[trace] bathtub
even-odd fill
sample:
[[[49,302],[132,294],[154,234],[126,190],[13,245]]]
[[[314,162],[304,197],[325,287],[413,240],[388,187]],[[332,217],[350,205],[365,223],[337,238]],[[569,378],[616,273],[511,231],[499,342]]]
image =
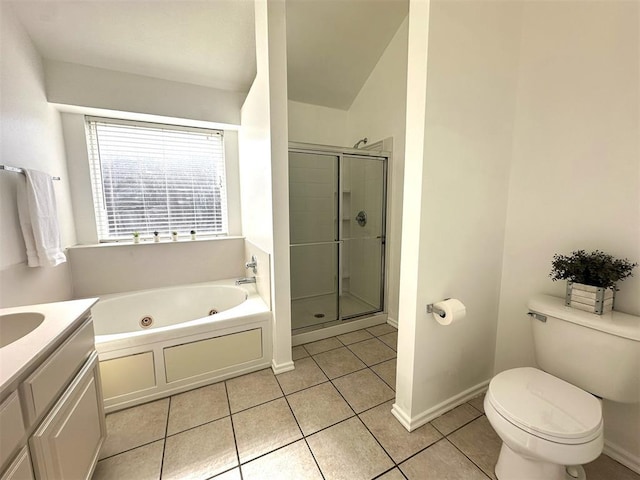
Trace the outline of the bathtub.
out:
[[[96,346],[99,355],[102,391],[107,412],[129,407],[260,369],[271,365],[271,311],[257,293],[253,284],[236,286],[233,280],[220,281],[101,296],[100,301],[92,309]]]

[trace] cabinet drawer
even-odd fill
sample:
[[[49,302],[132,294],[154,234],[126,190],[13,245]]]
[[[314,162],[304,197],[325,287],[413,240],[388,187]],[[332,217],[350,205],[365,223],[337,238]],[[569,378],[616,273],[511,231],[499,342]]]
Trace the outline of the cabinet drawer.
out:
[[[36,477],[40,480],[86,480],[90,479],[98,459],[99,450],[106,436],[106,427],[98,368],[97,353],[94,352],[80,372],[54,406],[29,441]]]
[[[94,349],[94,337],[93,324],[90,320],[85,323],[73,334],[34,372],[21,384],[20,388],[26,410],[26,418],[31,426],[49,407],[59,394],[68,384]]]
[[[25,434],[25,429],[19,399],[17,392],[13,392],[0,406],[0,467],[1,469],[17,449]]]
[[[27,447],[23,447],[14,461],[8,468],[1,478],[1,480],[35,480],[32,468],[31,461]]]

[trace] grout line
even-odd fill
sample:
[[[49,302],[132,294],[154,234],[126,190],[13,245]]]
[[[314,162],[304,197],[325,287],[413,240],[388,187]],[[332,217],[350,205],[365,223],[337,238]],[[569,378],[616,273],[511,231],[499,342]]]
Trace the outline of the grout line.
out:
[[[130,452],[139,448],[145,447],[157,442],[166,440],[164,439],[166,438],[162,437],[142,444],[128,449],[118,453],[105,457],[100,459],[99,462],[101,462],[105,460],[111,459],[119,455],[121,455]],[[163,453],[164,451],[164,444],[163,446]]]
[[[431,422],[430,422],[435,429],[445,437],[447,437],[451,435],[465,427],[471,423],[477,420],[483,416],[485,414],[481,414],[472,419],[457,427],[449,433],[445,434],[437,428],[438,427]],[[436,418],[440,418],[448,413],[452,411],[453,410],[449,410],[449,412],[444,413],[444,414]]]
[[[298,420],[290,404],[287,396],[284,392],[281,385],[279,385],[284,395],[285,400],[292,416],[293,416],[295,422],[302,436],[302,439],[304,442],[314,461],[323,480],[326,478],[307,440],[307,436],[302,429]],[[307,388],[312,388],[318,385],[314,385]],[[323,382],[319,385],[326,383],[327,382]],[[297,393],[296,391],[292,393]],[[313,358],[311,357],[314,362]]]
[[[161,461],[160,468],[160,472],[159,479],[162,479],[163,473],[164,464],[167,441],[168,426],[171,409],[172,398],[170,395],[167,410],[167,416],[165,426],[165,431],[163,439],[163,448]]]
[[[353,412],[358,420],[364,427],[378,444],[386,455],[390,459],[394,466],[397,466],[397,464],[390,454],[386,450],[378,439],[368,427],[363,420],[359,417],[360,413],[364,413],[365,409],[363,412],[357,413],[341,392],[331,380],[331,383],[334,388]],[[388,400],[368,409],[369,410],[385,403],[390,400]],[[372,371],[370,367],[365,367],[368,369]],[[349,417],[351,418],[342,421],[346,421],[354,417]],[[395,397],[395,391],[394,393],[394,399]]]
[[[234,423],[233,418],[233,414],[231,414],[231,409],[229,396],[227,387],[227,383],[228,382],[224,381],[225,394],[227,401],[227,405],[230,413],[229,414],[234,442],[234,445],[236,454],[237,466],[240,476],[240,480],[243,480],[243,473],[241,467],[240,459],[239,454]]]
[[[459,448],[451,441],[446,437],[445,438],[450,445],[451,445],[457,450],[465,457],[484,475],[491,480],[491,477],[487,474],[484,471],[478,464],[463,451]]]

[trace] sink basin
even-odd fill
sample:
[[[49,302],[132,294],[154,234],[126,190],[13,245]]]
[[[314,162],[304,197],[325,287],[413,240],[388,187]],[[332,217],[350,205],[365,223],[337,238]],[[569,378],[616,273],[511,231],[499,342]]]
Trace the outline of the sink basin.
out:
[[[20,339],[34,330],[44,321],[45,317],[43,314],[35,312],[24,312],[22,313],[9,314],[0,316],[0,348],[4,347]]]

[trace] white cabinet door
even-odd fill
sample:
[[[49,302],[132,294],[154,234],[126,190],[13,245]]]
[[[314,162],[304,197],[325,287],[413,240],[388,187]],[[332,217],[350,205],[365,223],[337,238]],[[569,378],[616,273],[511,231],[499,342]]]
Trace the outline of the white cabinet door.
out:
[[[31,438],[30,445],[36,476],[39,480],[52,479],[68,479],[81,480],[90,478],[96,465],[100,448],[106,436],[106,427],[96,352],[94,352],[74,380]]]

